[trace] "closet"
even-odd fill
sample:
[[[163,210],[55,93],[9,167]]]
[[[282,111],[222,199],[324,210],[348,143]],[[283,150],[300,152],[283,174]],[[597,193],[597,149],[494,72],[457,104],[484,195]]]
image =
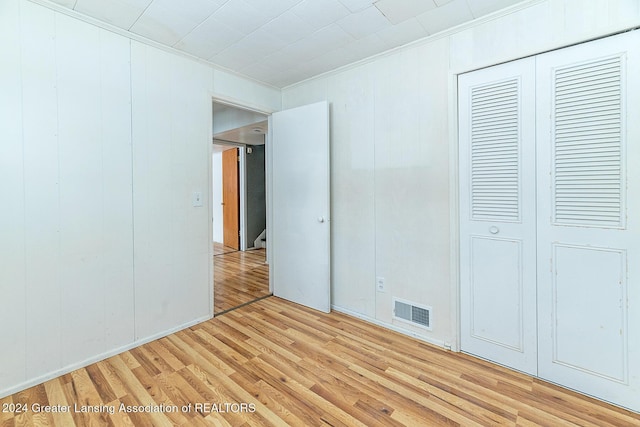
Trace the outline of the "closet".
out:
[[[640,31],[633,31],[460,75],[458,79],[460,200],[460,294],[461,350],[640,412]]]

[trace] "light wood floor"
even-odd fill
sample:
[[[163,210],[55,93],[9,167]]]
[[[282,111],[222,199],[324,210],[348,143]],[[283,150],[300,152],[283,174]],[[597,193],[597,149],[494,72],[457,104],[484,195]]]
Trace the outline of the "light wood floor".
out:
[[[31,411],[17,415],[0,412],[0,426],[153,426],[326,426],[435,426],[444,425],[573,426],[640,426],[640,416],[469,356],[452,353],[338,313],[322,314],[273,297],[269,297],[190,328],[0,400],[0,408],[6,403],[60,405],[82,408],[97,407],[98,413],[35,413]],[[153,405],[177,406],[177,412],[139,413],[119,411],[121,403],[126,406]],[[195,411],[195,404],[216,404],[216,411],[201,406]]]
[[[228,253],[236,252],[238,250],[233,248],[229,247],[217,242],[213,242],[213,254],[214,256]]]
[[[268,266],[265,262],[265,249],[260,249],[242,252],[236,251],[214,256],[214,313],[218,314],[266,296],[270,294],[269,289]]]

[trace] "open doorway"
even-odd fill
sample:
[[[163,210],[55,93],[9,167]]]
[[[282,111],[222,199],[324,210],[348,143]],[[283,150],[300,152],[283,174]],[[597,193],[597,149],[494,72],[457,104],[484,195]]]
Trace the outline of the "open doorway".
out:
[[[265,140],[268,124],[266,115],[221,103],[213,102],[213,111],[212,198],[214,291],[214,316],[270,295],[268,267],[266,257],[266,205]]]

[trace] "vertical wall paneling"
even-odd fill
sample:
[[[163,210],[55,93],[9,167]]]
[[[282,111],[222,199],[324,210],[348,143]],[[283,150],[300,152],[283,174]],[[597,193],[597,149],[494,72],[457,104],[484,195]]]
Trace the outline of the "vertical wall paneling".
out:
[[[280,90],[274,87],[263,84],[256,81],[247,80],[237,75],[217,69],[214,69],[212,73],[213,91],[214,97],[219,100],[223,100],[230,103],[240,105],[260,111],[267,112],[279,111],[282,106],[282,99]]]
[[[549,0],[533,4],[528,7],[498,18],[479,24],[450,36],[451,44],[450,69],[456,72],[463,72],[500,63],[559,48],[636,27],[640,22],[640,3],[636,0],[617,0],[580,2],[575,0]]]
[[[132,42],[132,104],[134,209],[136,336],[138,340],[209,315],[209,260],[208,212],[206,208],[190,206],[192,191],[200,191],[208,198],[205,190],[208,186],[209,126],[211,122],[211,79],[210,70],[199,64]]]
[[[99,56],[101,125],[98,131],[101,137],[103,178],[102,185],[103,215],[102,221],[103,233],[103,247],[105,288],[103,295],[104,300],[105,332],[104,340],[106,348],[116,348],[134,341],[133,320],[134,316],[133,259],[132,177],[131,142],[130,41],[101,29],[99,36]]]
[[[208,206],[211,106],[214,78],[212,68],[141,44],[26,0],[0,1],[0,42],[3,52],[0,70],[0,197],[3,203],[0,212],[0,324],[7,325],[0,354],[0,395],[6,395],[120,350],[155,335],[162,335],[210,315],[209,211],[191,206],[192,192],[201,191]],[[229,88],[236,100],[274,110],[280,107],[279,91],[235,76]],[[227,80],[218,80],[222,92]]]
[[[23,99],[23,116],[25,165],[24,186],[25,190],[26,262],[27,281],[26,286],[27,307],[26,326],[27,356],[27,373],[29,377],[38,376],[59,368],[61,363],[61,335],[60,228],[58,136],[58,105],[56,76],[55,13],[25,1],[21,7]],[[42,348],[48,349],[44,358]]]
[[[19,0],[0,1],[0,43],[2,54],[2,65],[0,69],[0,125],[2,132],[0,147],[0,217],[0,325],[3,325],[3,344],[0,353],[0,390],[11,384],[19,383],[25,380],[25,308],[26,302],[25,293],[24,200],[23,173],[22,114],[20,59]]]
[[[332,260],[332,301],[348,308],[371,317],[375,317],[375,289],[372,285],[375,280],[375,247],[374,186],[374,141],[375,135],[373,125],[375,108],[373,103],[374,67],[369,66],[362,73],[355,70],[330,77],[327,86],[328,96],[331,101],[331,140],[336,142],[349,141],[349,144],[335,142],[331,147],[331,160],[332,174],[331,178],[332,220],[331,252]],[[348,264],[340,261],[350,259]]]
[[[432,82],[447,82],[447,62],[434,61],[430,58],[446,57],[449,41],[441,39],[427,45],[421,46],[414,52],[406,51],[382,59],[376,64],[374,96],[375,197],[376,275],[384,278],[387,291],[376,293],[376,319],[392,324],[393,297],[438,308],[432,312],[433,332],[415,332],[445,338],[450,329],[449,292],[442,284],[449,283],[448,254],[440,249],[449,245],[449,220],[443,213],[449,208],[448,175],[448,147],[445,142],[447,131],[447,87],[445,83],[439,85]],[[414,327],[402,325],[408,330]]]
[[[175,78],[172,95],[174,100],[171,104],[174,123],[172,131],[173,162],[175,194],[174,198],[177,227],[174,234],[173,257],[175,263],[173,288],[176,313],[173,324],[180,325],[208,315],[209,311],[209,303],[208,298],[211,287],[209,280],[210,249],[211,243],[208,237],[209,211],[204,207],[193,207],[191,203],[193,191],[199,191],[205,196],[209,181],[210,127],[212,112],[210,77],[211,70],[201,64],[176,57],[180,62],[179,73]],[[208,205],[209,196],[206,194],[204,206]]]
[[[163,87],[172,87],[168,68],[162,72],[166,64],[160,64],[156,57],[168,54],[154,52],[146,46],[132,41],[131,46],[133,175],[134,237],[136,340],[166,329],[172,324],[169,311],[171,272],[171,238],[172,232],[171,215],[172,211],[169,199],[171,186],[170,149],[170,116],[165,99],[159,97]]]
[[[106,283],[104,273],[104,237],[103,214],[105,209],[103,197],[103,181],[107,178],[104,174],[102,153],[103,145],[101,131],[100,72],[95,65],[100,63],[99,48],[100,30],[58,13],[56,17],[56,59],[58,94],[58,105],[60,200],[60,279],[62,290],[62,316],[63,363],[67,364],[83,360],[104,350],[104,298]]]
[[[354,132],[333,131],[332,147],[341,155],[359,150],[362,161],[375,150],[375,194],[365,184],[355,200],[344,201],[342,197],[352,185],[355,175],[341,157],[332,171],[332,187],[334,200],[333,227],[347,229],[346,223],[363,221],[349,232],[349,244],[336,232],[333,237],[333,251],[342,250],[342,244],[360,248],[358,267],[366,271],[373,266],[377,275],[384,277],[390,291],[403,293],[405,298],[432,306],[436,324],[427,337],[437,343],[453,339],[458,329],[455,312],[457,283],[445,266],[452,265],[457,269],[456,239],[450,239],[450,221],[456,221],[459,212],[447,191],[457,186],[456,175],[449,176],[448,164],[455,165],[447,148],[458,143],[455,133],[446,123],[456,123],[457,106],[455,89],[451,89],[451,80],[457,74],[580,42],[631,28],[640,24],[640,5],[637,0],[621,0],[582,2],[574,0],[540,1],[520,10],[479,23],[444,38],[425,41],[344,69],[323,75],[283,89],[282,94],[283,109],[327,99],[332,105],[333,123],[359,123],[363,111],[356,108],[359,101],[344,90],[342,96],[334,89],[343,79],[353,81],[353,90],[367,84],[373,73],[375,97],[367,107],[376,109],[370,126],[375,129],[371,138],[367,127],[353,126]],[[334,308],[373,318],[366,307],[378,300],[377,320],[386,323],[391,319],[391,300],[388,294],[375,292],[375,281],[364,277],[366,273],[359,273],[356,281],[343,282],[352,258],[334,257]],[[372,217],[368,207],[375,198],[375,228],[372,233],[366,226]],[[404,159],[423,170],[405,164],[395,170],[388,169],[390,162]],[[375,258],[369,251],[372,240],[377,241]],[[415,239],[422,232],[420,245]],[[409,235],[410,227],[418,231]],[[371,152],[361,153],[365,146]],[[419,277],[418,272],[424,272],[425,278]],[[389,186],[397,186],[395,194]]]

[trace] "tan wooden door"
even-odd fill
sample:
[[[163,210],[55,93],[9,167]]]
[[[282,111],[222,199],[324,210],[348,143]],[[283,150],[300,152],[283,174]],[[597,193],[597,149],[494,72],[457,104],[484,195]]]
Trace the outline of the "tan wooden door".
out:
[[[238,159],[239,153],[237,148],[225,150],[222,154],[222,182],[223,188],[222,192],[223,218],[223,244],[228,247],[239,249],[239,174]]]

